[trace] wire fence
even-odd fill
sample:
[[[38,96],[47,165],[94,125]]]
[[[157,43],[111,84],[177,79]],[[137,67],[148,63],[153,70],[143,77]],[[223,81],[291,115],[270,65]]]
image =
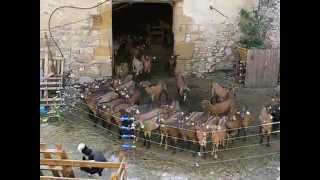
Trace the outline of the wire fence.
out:
[[[280,154],[280,152],[276,151],[278,152],[264,153],[266,154],[254,155],[245,157],[237,158],[232,158],[224,160],[219,160],[202,162],[192,161],[180,158],[174,158],[177,160],[181,162],[183,163],[181,164],[192,166],[196,166],[205,165],[222,163],[231,162],[242,160],[245,160],[257,158],[261,158],[278,154]],[[155,154],[158,156],[170,159],[173,157],[171,155],[167,155],[149,149],[148,152],[151,153]],[[89,122],[95,124],[92,120],[86,119],[74,113],[70,112],[70,114],[76,117],[81,120]],[[111,135],[118,137],[117,136],[119,135],[114,132],[100,125],[96,124],[96,127],[98,127],[111,133]],[[251,147],[259,145],[257,144],[253,144],[249,145],[240,147],[230,148],[230,150],[238,149],[244,147]],[[110,139],[109,138],[105,137],[105,139],[111,142],[115,142],[120,144],[121,142],[120,140]],[[183,150],[187,152],[198,153],[200,152],[190,150],[186,150],[182,148],[178,149]],[[136,149],[143,151],[141,152],[147,152],[142,149],[144,148],[136,147]],[[273,141],[269,143],[275,143],[281,141]],[[157,142],[151,141],[151,143],[160,144]],[[179,147],[171,146],[169,146],[173,148],[177,148]],[[220,150],[216,152],[220,152],[225,150]],[[208,153],[212,151],[207,151],[209,152],[205,152],[203,153]],[[68,121],[74,123],[73,121],[67,120]],[[134,162],[137,160],[133,161]]]
[[[221,149],[216,150],[216,152],[228,151],[236,149],[247,148],[253,147],[255,146],[259,146],[265,144],[269,144],[268,143],[260,143],[247,145],[231,148]],[[74,113],[70,112],[72,115],[80,119],[93,123],[97,126],[98,126],[106,130],[117,137],[120,135],[111,130],[97,124],[96,124],[91,120],[85,119],[82,117]],[[184,151],[194,153],[200,153],[199,151],[195,151],[183,148],[177,147],[179,146],[174,146],[167,144],[168,147]],[[151,140],[151,138],[149,139],[147,139],[143,137],[140,137],[138,138],[154,144],[160,145],[161,143]],[[269,143],[272,144],[280,142],[280,140],[273,140],[275,141],[270,141]],[[211,153],[214,151],[206,151],[204,152],[200,152],[203,153]],[[199,142],[197,141],[191,141],[194,143]],[[207,143],[213,142],[211,141],[207,141]],[[136,130],[142,132],[144,131],[138,130]],[[184,139],[183,139],[181,140],[186,140]],[[72,108],[74,108],[73,106]],[[118,125],[117,127],[119,127]],[[261,135],[260,133],[259,135]]]
[[[71,107],[71,108],[82,111],[83,112],[96,118],[103,120],[103,122],[104,122],[118,128],[120,128],[120,125],[110,122],[112,121],[107,121],[101,117],[100,117],[81,108]],[[228,140],[240,139],[250,137],[260,136],[263,135],[267,135],[267,133],[259,133],[255,134],[243,136],[235,137],[228,138]],[[174,138],[179,140],[188,141],[193,143],[197,143],[198,141],[191,140],[189,139],[185,139],[173,136],[166,135],[165,137],[168,138]],[[268,134],[275,134],[280,133],[280,130],[276,130],[278,131],[273,131]],[[162,134],[157,133],[153,131],[150,133],[153,135],[157,135],[161,136]],[[140,132],[144,132],[144,131],[139,129],[135,129],[135,131]],[[212,141],[205,141],[208,143],[212,143]],[[115,117],[120,119],[120,117],[114,116]],[[179,129],[178,127],[177,129]],[[217,132],[219,132],[218,130]]]

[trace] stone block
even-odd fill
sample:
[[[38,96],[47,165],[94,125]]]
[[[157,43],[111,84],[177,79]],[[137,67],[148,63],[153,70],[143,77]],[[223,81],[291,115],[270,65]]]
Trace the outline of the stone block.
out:
[[[175,50],[176,52],[174,53],[181,55],[177,58],[182,59],[191,59],[193,54],[193,50],[194,44],[191,42],[187,43],[181,42],[177,42],[175,45]]]

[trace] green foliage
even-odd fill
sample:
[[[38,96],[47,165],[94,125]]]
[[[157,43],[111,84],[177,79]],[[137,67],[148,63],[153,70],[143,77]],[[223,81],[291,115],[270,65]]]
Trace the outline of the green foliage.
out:
[[[239,27],[242,34],[238,43],[240,46],[248,49],[251,48],[265,48],[264,39],[265,30],[262,16],[259,16],[257,11],[247,11],[243,9],[241,9],[240,14],[241,19],[240,17]]]

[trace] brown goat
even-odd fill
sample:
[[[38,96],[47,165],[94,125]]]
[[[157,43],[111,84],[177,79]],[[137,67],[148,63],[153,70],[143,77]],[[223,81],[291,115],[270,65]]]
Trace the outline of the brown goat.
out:
[[[260,122],[261,122],[260,133],[260,143],[263,143],[264,136],[267,136],[267,146],[270,146],[270,141],[272,130],[272,115],[268,112],[266,107],[263,107],[259,116]]]
[[[178,55],[171,55],[169,58],[169,69],[170,75],[174,75],[176,71],[176,63]]]
[[[165,83],[162,81],[160,81],[157,85],[151,86],[146,86],[145,89],[146,91],[150,96],[153,102],[155,102],[155,101],[160,99],[161,92],[163,91],[167,91],[167,87]]]
[[[132,94],[130,97],[128,94],[129,97],[127,101],[128,103],[132,105],[135,104],[139,104],[141,96],[141,93],[138,89],[134,89]]]
[[[98,103],[100,103],[109,102],[118,98],[119,98],[119,95],[116,93],[112,91],[111,91],[107,93],[102,96],[101,95],[98,99]]]
[[[219,97],[224,98],[222,99],[227,99],[228,93],[229,95],[229,90],[224,88],[220,85],[217,83],[212,83],[211,86],[211,95],[212,97],[216,95]]]
[[[168,136],[171,136],[173,140],[175,146],[177,143],[177,137],[179,137],[179,129],[176,127],[175,126],[178,121],[178,119],[181,113],[177,112],[178,113],[175,113],[166,119],[160,119],[160,136],[161,134],[160,142],[160,146],[161,146],[163,141],[165,141],[165,149],[167,149],[167,140]],[[174,148],[173,154],[174,153],[176,152]]]
[[[213,105],[208,100],[204,100],[203,103],[205,106],[207,111],[211,113],[213,115],[221,115],[229,113],[234,107],[234,103],[233,99],[228,99],[224,101]]]
[[[151,57],[147,56],[142,56],[142,60],[144,68],[144,73],[149,75],[151,72]]]
[[[218,158],[217,153],[218,150],[220,145],[222,145],[224,147],[228,147],[228,141],[229,137],[227,132],[226,123],[226,118],[224,115],[219,121],[218,125],[214,125],[213,127],[212,136],[211,135],[213,145],[212,156],[213,154],[215,159],[217,159]],[[227,145],[225,146],[225,140],[227,141]]]
[[[176,76],[176,85],[178,93],[182,101],[182,102],[186,103],[188,96],[190,92],[190,88],[189,90],[187,83],[185,79],[181,73],[177,73]]]

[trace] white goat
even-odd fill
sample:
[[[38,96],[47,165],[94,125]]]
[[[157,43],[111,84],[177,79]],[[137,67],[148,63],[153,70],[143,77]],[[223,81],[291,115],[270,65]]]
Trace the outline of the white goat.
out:
[[[132,68],[133,66],[133,71],[135,72],[137,76],[140,74],[142,74],[143,70],[143,62],[139,61],[134,55],[132,63],[133,64]]]

